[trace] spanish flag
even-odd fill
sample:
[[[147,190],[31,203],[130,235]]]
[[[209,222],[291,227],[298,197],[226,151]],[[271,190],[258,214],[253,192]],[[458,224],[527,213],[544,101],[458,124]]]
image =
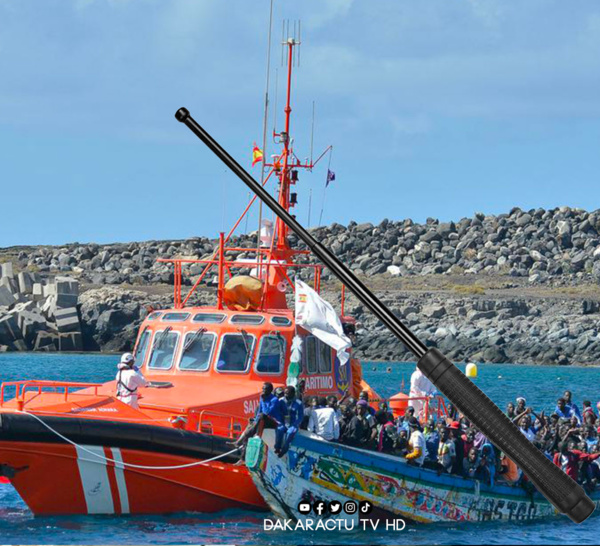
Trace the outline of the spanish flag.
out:
[[[253,147],[252,158],[252,167],[258,162],[262,161],[263,157],[263,151],[254,143]]]

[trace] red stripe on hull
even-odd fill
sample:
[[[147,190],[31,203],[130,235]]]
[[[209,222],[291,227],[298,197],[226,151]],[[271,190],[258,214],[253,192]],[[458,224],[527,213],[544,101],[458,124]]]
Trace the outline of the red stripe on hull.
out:
[[[216,462],[175,470],[158,470],[125,468],[124,473],[130,514],[160,514],[190,511],[211,513],[230,508],[267,510],[267,506],[254,485],[245,467]],[[86,498],[99,493],[92,488],[85,492],[82,483],[76,449],[69,445],[21,442],[1,442],[0,447],[0,464],[7,464],[16,469],[17,473],[11,482],[33,513],[37,515],[88,514]],[[193,459],[168,454],[152,453],[121,449],[121,454],[125,463],[147,466],[171,466],[192,463]],[[117,514],[121,511],[122,504],[114,464],[86,454],[88,468],[93,472],[97,465],[100,476],[108,474],[108,482],[105,493],[111,495]],[[112,458],[111,449],[104,449],[105,456]]]

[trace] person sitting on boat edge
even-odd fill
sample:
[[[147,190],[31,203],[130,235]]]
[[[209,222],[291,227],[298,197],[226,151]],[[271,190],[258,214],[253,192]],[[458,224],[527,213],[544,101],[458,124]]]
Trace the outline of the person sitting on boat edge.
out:
[[[258,407],[257,406],[254,419],[250,421],[248,426],[238,439],[234,443],[237,447],[245,446],[247,439],[261,432],[264,427],[275,429],[283,424],[284,419],[287,409],[285,402],[277,398],[273,393],[273,384],[266,381],[263,385]]]
[[[310,416],[308,426],[308,431],[317,435],[328,441],[334,441],[339,439],[339,421],[335,410],[327,405],[327,399],[321,396],[318,400],[318,405],[313,411]]]
[[[135,366],[135,359],[132,353],[124,353],[118,365],[118,372],[116,376],[117,386],[117,391],[116,395],[119,400],[135,409],[139,409],[138,400],[138,388],[145,387],[148,383],[142,374]]]
[[[415,464],[419,466],[422,466],[425,460],[426,452],[426,445],[425,438],[421,430],[420,424],[416,418],[412,417],[409,421],[408,424],[411,434],[409,440],[409,449],[410,449],[405,458],[409,464]]]
[[[287,452],[301,424],[304,417],[304,410],[302,402],[296,398],[296,389],[292,386],[286,386],[284,393],[284,402],[286,406],[286,413],[284,419],[284,423],[277,428],[276,433],[275,452],[279,457],[283,457]]]

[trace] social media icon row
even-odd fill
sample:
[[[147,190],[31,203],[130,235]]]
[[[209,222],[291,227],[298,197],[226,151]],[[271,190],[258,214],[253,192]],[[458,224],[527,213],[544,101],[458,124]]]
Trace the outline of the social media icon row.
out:
[[[332,501],[328,502],[322,501],[316,501],[312,503],[307,501],[301,501],[298,505],[298,510],[300,514],[307,515],[312,512],[318,516],[322,516],[327,514],[334,515],[340,514],[342,510],[342,503],[339,501]],[[366,515],[371,513],[373,509],[372,504],[368,501],[361,501],[358,503],[354,501],[348,501],[343,504],[343,509],[346,514],[352,515],[357,513],[357,511],[362,515]]]

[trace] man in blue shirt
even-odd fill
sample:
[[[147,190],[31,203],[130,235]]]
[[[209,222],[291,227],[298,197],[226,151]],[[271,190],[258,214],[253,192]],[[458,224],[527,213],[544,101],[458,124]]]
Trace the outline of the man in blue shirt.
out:
[[[574,409],[573,404],[568,405],[564,397],[557,400],[557,405],[554,411],[560,418],[569,419],[573,417],[577,419],[580,424],[581,418],[577,415],[578,411],[577,407]],[[577,413],[575,410],[577,408]]]
[[[274,388],[271,382],[265,382],[262,387],[262,391],[258,406],[256,410],[254,419],[234,444],[237,446],[245,446],[247,438],[251,437],[262,432],[263,428],[272,428],[276,429],[283,424],[287,410],[285,402],[277,398],[273,393]],[[243,457],[244,449],[241,452]]]
[[[255,421],[258,423],[261,417],[264,424],[268,428],[276,428],[282,424],[283,424],[286,407],[285,403],[273,394],[273,385],[269,382],[265,382],[262,388],[262,392],[258,407],[255,414]]]
[[[296,398],[296,389],[292,386],[288,386],[285,390],[283,401],[285,408],[285,412],[284,423],[277,427],[276,433],[275,452],[279,457],[283,457],[287,452],[300,426],[304,417],[304,408],[302,402]]]
[[[582,422],[582,417],[580,411],[578,407],[572,400],[572,395],[571,391],[567,390],[564,393],[563,397],[565,400],[567,409],[571,412],[571,416],[575,415],[580,423]]]

